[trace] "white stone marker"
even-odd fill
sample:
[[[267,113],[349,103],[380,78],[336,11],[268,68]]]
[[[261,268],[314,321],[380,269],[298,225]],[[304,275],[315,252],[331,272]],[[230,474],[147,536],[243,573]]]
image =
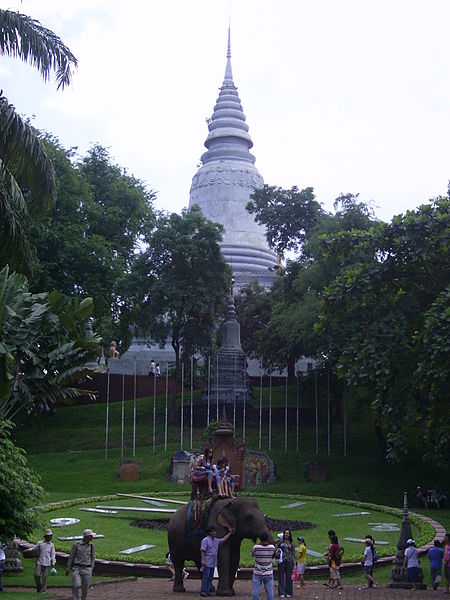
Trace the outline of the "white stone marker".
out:
[[[306,552],[306,554],[314,557],[318,557],[319,558],[324,557],[325,553],[321,553],[310,549],[307,549]]]
[[[152,544],[145,544],[140,546],[139,546],[120,551],[119,553],[129,555],[138,552],[154,548],[156,546]]]
[[[146,499],[142,500],[144,503],[160,508],[167,508],[167,505],[161,502],[152,500],[144,500]]]
[[[358,543],[364,543],[366,539],[347,537],[345,537],[344,540],[346,541]],[[379,545],[389,545],[390,542],[386,541],[380,541],[376,540],[375,539],[374,544]]]
[[[81,519],[73,518],[54,518],[49,521],[54,527],[61,527],[68,526],[79,523]]]
[[[118,511],[116,510],[111,510],[95,508],[86,508],[80,507],[79,510],[88,512],[106,514],[118,514]]]
[[[357,516],[364,515],[369,515],[370,513],[371,512],[363,511],[361,512],[343,513],[338,514],[334,514],[331,516],[338,517]]]
[[[165,509],[138,507],[116,506],[97,505],[96,508],[101,509],[124,511],[140,512],[149,513],[174,513],[178,510],[169,508]]]

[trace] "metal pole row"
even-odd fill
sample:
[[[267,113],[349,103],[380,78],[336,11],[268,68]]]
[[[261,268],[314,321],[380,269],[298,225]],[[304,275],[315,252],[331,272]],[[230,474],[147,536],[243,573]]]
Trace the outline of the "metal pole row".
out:
[[[326,377],[327,429],[327,454],[331,457],[331,374],[329,362],[326,363],[326,375],[323,369],[321,382]],[[108,367],[106,387],[105,442],[104,459],[108,460],[110,420],[111,382],[111,374]],[[120,458],[124,461],[125,438],[125,363],[122,363],[121,400],[121,419]],[[273,366],[269,365],[268,438],[268,450],[272,451],[273,419]],[[133,411],[132,456],[136,457],[137,419],[137,364],[134,360],[133,387]],[[319,455],[319,403],[318,370],[316,365],[314,371],[315,448],[315,454]],[[300,434],[301,384],[299,373],[296,372],[295,408],[296,412],[296,453],[300,453]],[[262,450],[263,418],[263,362],[261,357],[259,363],[260,374],[258,436],[258,449]],[[193,449],[194,415],[194,357],[190,358],[190,449]],[[288,372],[286,366],[285,389],[284,424],[284,450],[288,452],[289,418],[289,401]],[[184,448],[184,392],[185,366],[182,361],[181,368],[180,449]],[[169,365],[167,364],[166,371],[165,394],[164,431],[164,451],[167,452],[168,442],[168,413]],[[242,408],[242,438],[245,443],[246,436],[246,424],[247,408],[246,397],[247,373],[244,369],[244,390]],[[234,361],[233,426],[233,430],[236,434],[237,406],[237,357]],[[156,400],[157,382],[155,373],[153,381],[153,454],[156,454]],[[348,432],[346,399],[344,394],[343,403],[343,455],[347,458],[347,444]],[[211,357],[208,357],[208,374],[207,389],[208,393],[207,416],[207,424],[210,424],[211,410]],[[217,355],[216,362],[216,418],[219,419],[219,363]],[[306,388],[301,392],[305,394]]]

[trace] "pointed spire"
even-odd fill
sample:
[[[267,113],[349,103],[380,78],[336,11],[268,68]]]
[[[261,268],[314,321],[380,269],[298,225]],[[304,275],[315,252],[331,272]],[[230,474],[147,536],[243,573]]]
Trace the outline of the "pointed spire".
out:
[[[248,131],[248,127],[236,87],[233,80],[231,61],[231,30],[229,25],[228,31],[227,62],[225,75],[213,113],[208,123],[209,134],[205,142],[205,147],[209,150],[202,155],[201,160],[203,164],[216,160],[234,160],[254,163],[256,158],[248,151],[254,145]]]
[[[227,57],[227,63],[225,73],[224,80],[233,80],[231,61],[231,54],[230,29],[230,25],[229,23],[228,32],[228,36]]]
[[[242,350],[240,336],[240,325],[237,319],[235,304],[233,295],[230,293],[228,301],[227,318],[222,327],[222,342],[220,348],[225,351],[232,350],[242,354]]]

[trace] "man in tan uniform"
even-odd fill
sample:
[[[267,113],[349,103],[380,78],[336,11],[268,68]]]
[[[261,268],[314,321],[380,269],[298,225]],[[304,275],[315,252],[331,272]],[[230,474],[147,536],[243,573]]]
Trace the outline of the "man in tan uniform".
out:
[[[72,548],[66,567],[66,574],[67,576],[72,568],[72,600],[79,600],[79,588],[82,587],[82,600],[86,600],[88,591],[92,576],[92,572],[95,562],[95,551],[94,546],[91,542],[95,534],[91,529],[85,529],[83,533],[83,540],[75,543]]]

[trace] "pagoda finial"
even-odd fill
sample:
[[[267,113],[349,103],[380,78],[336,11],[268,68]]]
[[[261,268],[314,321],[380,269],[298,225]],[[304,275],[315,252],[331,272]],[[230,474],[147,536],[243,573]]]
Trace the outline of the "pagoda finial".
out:
[[[231,26],[229,22],[228,33],[227,58],[227,62],[225,74],[224,80],[233,80],[232,70],[231,63]]]

